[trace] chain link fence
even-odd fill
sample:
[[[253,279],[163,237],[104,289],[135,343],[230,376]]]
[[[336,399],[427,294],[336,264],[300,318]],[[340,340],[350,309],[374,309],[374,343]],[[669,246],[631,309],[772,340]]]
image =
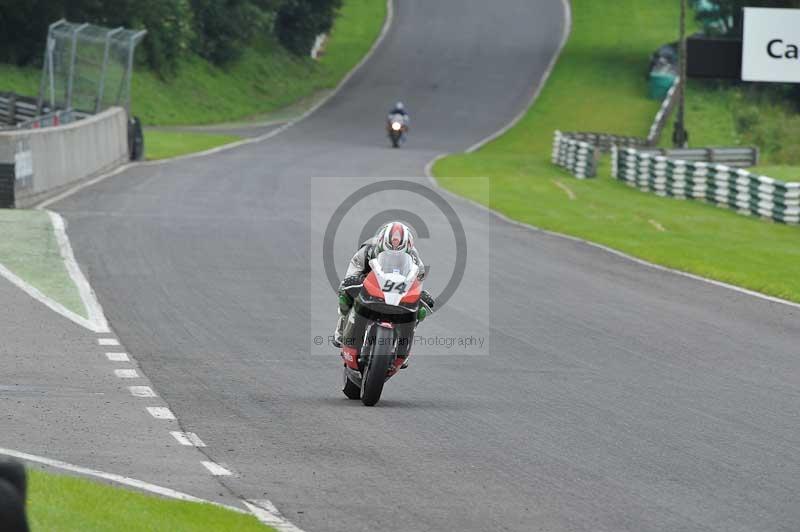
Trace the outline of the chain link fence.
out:
[[[134,50],[146,33],[146,29],[140,31],[121,28],[109,28],[85,23],[78,24],[60,20],[49,26],[38,104],[40,110],[46,105],[53,109],[73,110],[88,113],[96,113],[115,105],[129,109]]]

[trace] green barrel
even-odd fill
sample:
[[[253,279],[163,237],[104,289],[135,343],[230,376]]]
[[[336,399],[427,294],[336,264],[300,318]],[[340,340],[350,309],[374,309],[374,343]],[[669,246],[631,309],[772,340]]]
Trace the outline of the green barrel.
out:
[[[664,100],[669,90],[673,84],[676,78],[676,75],[670,72],[651,72],[649,77],[648,90],[648,97],[655,100]]]

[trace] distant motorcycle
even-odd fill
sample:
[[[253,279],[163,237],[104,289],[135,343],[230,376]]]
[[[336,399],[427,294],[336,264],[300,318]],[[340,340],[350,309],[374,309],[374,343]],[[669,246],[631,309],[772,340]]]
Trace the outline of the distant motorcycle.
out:
[[[361,320],[365,332],[361,349],[345,346],[342,351],[344,362],[344,394],[351,399],[359,399],[367,406],[374,406],[380,399],[385,382],[396,374],[406,360],[405,356],[398,356],[398,346],[411,346],[422,290],[422,283],[417,277],[420,269],[406,252],[386,250],[370,261],[371,270],[361,283],[347,290],[355,300],[347,320]]]
[[[407,121],[405,116],[399,113],[397,113],[389,116],[387,124],[387,129],[388,135],[394,148],[399,148],[400,146],[405,140],[408,129]]]

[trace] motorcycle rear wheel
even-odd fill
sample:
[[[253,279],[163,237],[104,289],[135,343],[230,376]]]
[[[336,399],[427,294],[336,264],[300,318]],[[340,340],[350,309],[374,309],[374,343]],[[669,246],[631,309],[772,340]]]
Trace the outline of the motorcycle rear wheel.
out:
[[[382,327],[377,327],[373,348],[373,352],[364,371],[361,390],[361,397],[362,403],[366,406],[374,406],[380,399],[386,378],[388,372],[395,358],[391,352],[393,341],[393,331]]]

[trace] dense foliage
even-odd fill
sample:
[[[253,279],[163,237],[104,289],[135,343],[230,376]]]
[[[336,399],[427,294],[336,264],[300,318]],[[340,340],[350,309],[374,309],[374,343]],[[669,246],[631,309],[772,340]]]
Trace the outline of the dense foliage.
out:
[[[711,30],[715,33],[732,36],[741,36],[742,30],[743,14],[742,7],[800,8],[800,0],[691,0],[692,6],[695,10],[698,20],[703,23],[707,31]]]
[[[332,25],[336,10],[341,6],[341,0],[284,0],[277,13],[276,32],[278,38],[284,47],[297,54],[307,53],[313,45],[315,38],[318,34],[328,32]]]
[[[330,30],[341,0],[0,0],[0,61],[21,65],[36,63],[41,59],[48,24],[60,18],[114,27],[144,28],[149,32],[142,45],[146,62],[153,69],[163,74],[173,71],[180,58],[191,53],[196,53],[218,65],[223,65],[237,58],[252,41],[260,36],[275,35],[284,47],[299,55],[308,53],[317,34]]]

